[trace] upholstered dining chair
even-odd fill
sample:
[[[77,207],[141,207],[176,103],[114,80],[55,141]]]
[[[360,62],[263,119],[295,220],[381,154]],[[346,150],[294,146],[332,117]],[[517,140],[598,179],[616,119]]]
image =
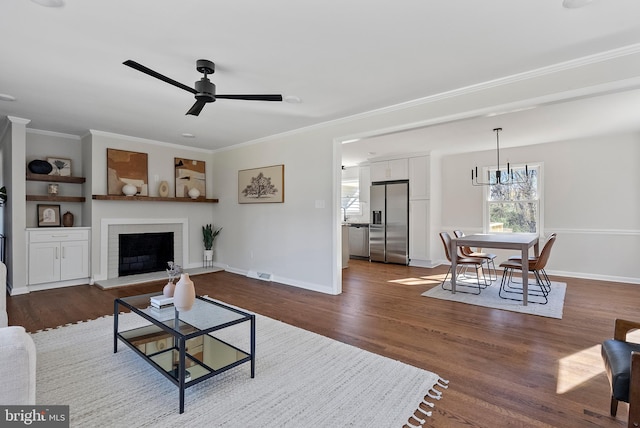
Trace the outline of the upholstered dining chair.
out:
[[[543,304],[548,304],[548,295],[551,290],[551,282],[544,270],[550,256],[551,249],[557,237],[554,235],[547,240],[538,258],[529,259],[528,271],[533,273],[536,280],[536,285],[529,284],[528,296],[539,296],[544,298],[544,302],[532,300],[532,302]],[[508,296],[508,294],[523,294],[522,286],[518,287],[511,284],[518,284],[513,281],[513,272],[516,270],[522,271],[522,265],[521,261],[507,260],[499,265],[504,269],[499,294],[502,299],[519,300]]]
[[[618,402],[623,401],[629,403],[628,427],[640,427],[640,344],[627,342],[627,334],[633,330],[640,329],[640,323],[616,318],[613,339],[605,340],[602,344],[601,352],[605,367],[606,373],[610,383],[611,393],[610,415],[616,417]]]
[[[459,256],[456,252],[453,256],[457,257],[456,261],[458,269],[463,269],[469,267],[473,267],[476,272],[476,276],[477,292],[471,292],[458,288],[455,291],[472,294],[480,294],[481,290],[487,287],[486,279],[484,276],[484,272],[482,268],[484,260],[479,258],[463,257]],[[446,232],[441,232],[440,235],[444,248],[446,256],[449,262],[452,262],[452,256],[449,249],[450,249],[451,239],[450,235]],[[450,291],[450,289],[445,288],[445,283],[451,271],[451,265],[441,285],[442,288]],[[471,287],[470,283],[466,281],[462,282],[456,282],[457,286],[464,286]],[[481,274],[482,276],[482,284],[481,281]]]
[[[483,259],[489,273],[489,279],[492,281],[497,280],[497,274],[494,259],[496,258],[496,254],[475,251],[470,247],[466,246],[462,246],[460,249],[463,257],[468,257],[479,258]],[[466,235],[460,230],[454,230],[454,235],[458,238],[464,237]]]

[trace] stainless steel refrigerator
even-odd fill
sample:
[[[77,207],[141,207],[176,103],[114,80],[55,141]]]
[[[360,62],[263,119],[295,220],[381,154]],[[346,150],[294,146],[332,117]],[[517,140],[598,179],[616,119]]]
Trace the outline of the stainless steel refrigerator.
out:
[[[408,181],[387,182],[373,183],[371,187],[370,198],[370,204],[372,212],[369,237],[371,261],[408,265],[409,215],[409,202]]]

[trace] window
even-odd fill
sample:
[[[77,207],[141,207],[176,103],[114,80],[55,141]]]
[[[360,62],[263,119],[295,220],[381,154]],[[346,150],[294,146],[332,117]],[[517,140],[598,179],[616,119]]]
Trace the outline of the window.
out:
[[[358,216],[362,215],[360,203],[359,186],[359,180],[342,180],[342,194],[341,203],[343,218],[345,220],[349,217]]]
[[[528,165],[528,179],[526,174],[524,165],[512,167],[513,175],[516,182],[512,184],[485,186],[485,232],[520,233],[542,233],[542,164]],[[491,182],[495,182],[495,169],[488,169]]]

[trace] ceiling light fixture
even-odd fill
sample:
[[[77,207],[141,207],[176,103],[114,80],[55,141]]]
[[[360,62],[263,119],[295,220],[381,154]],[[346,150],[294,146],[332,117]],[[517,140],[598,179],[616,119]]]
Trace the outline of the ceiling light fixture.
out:
[[[30,0],[33,2],[42,6],[49,7],[62,7],[64,4],[64,0]]]
[[[8,94],[4,94],[0,93],[0,101],[14,101],[17,99],[13,96]]]
[[[300,97],[293,95],[288,95],[290,96],[285,96],[283,100],[288,103],[302,103],[302,101]]]
[[[471,173],[472,185],[476,186],[489,185],[495,185],[499,184],[504,185],[523,183],[527,181],[529,177],[528,165],[525,165],[525,170],[524,177],[520,174],[514,174],[513,170],[511,170],[509,162],[507,164],[506,171],[502,171],[500,165],[499,138],[499,133],[503,128],[494,128],[493,131],[496,132],[497,160],[497,164],[495,173],[492,177],[490,170],[487,174],[487,181],[483,182],[479,181],[478,174],[478,166],[475,167],[475,171],[472,169]]]
[[[593,1],[591,0],[563,0],[563,4],[562,2],[563,7],[571,9],[580,8],[585,6],[591,3]]]
[[[190,133],[182,133],[181,135],[185,138],[195,138],[195,135]]]

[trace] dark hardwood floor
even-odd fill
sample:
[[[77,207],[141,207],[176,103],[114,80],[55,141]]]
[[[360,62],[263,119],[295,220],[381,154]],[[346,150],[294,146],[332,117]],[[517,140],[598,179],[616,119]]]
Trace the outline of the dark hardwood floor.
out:
[[[225,272],[214,273],[193,277],[197,292],[335,339],[437,373],[451,383],[424,426],[443,427],[626,427],[627,404],[621,403],[617,418],[609,417],[609,389],[600,356],[600,343],[613,335],[614,318],[619,317],[640,321],[640,288],[636,285],[558,277],[551,279],[568,283],[563,319],[559,320],[479,307],[422,297],[421,292],[438,285],[447,267],[429,269],[380,264],[351,259],[349,268],[343,271],[343,295],[332,296],[274,283],[268,283]],[[30,332],[112,314],[114,297],[160,291],[163,283],[158,282],[103,291],[90,285],[43,291],[7,298],[10,325],[24,325]]]

